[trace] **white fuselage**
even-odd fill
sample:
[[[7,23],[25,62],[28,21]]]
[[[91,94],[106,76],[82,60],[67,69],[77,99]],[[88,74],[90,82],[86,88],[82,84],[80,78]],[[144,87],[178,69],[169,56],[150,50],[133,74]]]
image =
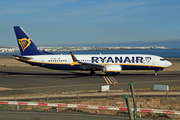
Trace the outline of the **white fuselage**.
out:
[[[153,55],[135,54],[90,54],[82,55],[84,54],[78,55],[79,54],[75,55],[79,62],[79,63],[73,63],[73,59],[72,59],[71,55],[42,55],[24,56],[26,57],[30,57],[31,59],[23,62],[26,62],[32,65],[35,65],[53,69],[70,70],[93,70],[91,69],[97,70],[101,69],[97,67],[98,68],[94,69],[94,67],[95,66],[89,67],[91,66],[85,67],[81,67],[84,65],[80,63],[87,63],[94,65],[100,65],[104,66],[113,65],[120,65],[122,68],[122,70],[161,70],[172,65],[172,63],[168,61],[161,57]]]

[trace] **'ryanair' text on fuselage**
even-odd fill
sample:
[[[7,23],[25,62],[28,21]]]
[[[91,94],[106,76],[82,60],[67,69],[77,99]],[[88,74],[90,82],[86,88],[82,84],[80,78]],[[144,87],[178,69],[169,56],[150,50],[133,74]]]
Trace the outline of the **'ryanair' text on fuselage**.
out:
[[[137,56],[139,57],[91,57],[92,63],[99,63],[99,61],[102,63],[143,63],[143,57]]]

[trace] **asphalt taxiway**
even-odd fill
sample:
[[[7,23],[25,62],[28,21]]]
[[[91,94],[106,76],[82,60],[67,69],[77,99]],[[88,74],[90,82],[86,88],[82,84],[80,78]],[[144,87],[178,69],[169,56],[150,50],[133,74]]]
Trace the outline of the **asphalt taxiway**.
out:
[[[8,111],[2,110],[4,111],[0,111],[1,113],[1,114],[0,118],[4,120],[13,119],[29,119],[27,120],[35,119],[52,120],[65,120],[63,119],[72,120],[82,120],[80,119],[87,120],[115,120],[119,119],[124,120],[129,120],[129,118],[127,117],[123,117],[107,115],[97,115],[88,113],[68,112],[64,112],[62,111],[58,113],[56,112],[51,112],[47,111],[43,112],[37,111],[12,111],[12,110],[10,111],[6,110]]]
[[[133,72],[127,72],[129,73],[123,72],[122,74],[118,75],[114,75],[114,76],[102,74],[101,72],[98,72],[96,76],[91,76],[90,77],[89,72],[73,71],[66,71],[52,70],[43,68],[39,68],[11,67],[2,67],[1,65],[0,70],[0,96],[10,95],[25,94],[33,93],[52,92],[60,91],[65,92],[75,90],[100,90],[101,85],[105,85],[110,84],[110,88],[115,90],[123,88],[124,89],[129,89],[129,83],[133,81],[134,87],[135,88],[153,88],[154,83],[155,84],[166,85],[180,85],[180,71],[172,71],[158,72],[157,76],[153,75],[153,72],[137,72],[139,73]]]

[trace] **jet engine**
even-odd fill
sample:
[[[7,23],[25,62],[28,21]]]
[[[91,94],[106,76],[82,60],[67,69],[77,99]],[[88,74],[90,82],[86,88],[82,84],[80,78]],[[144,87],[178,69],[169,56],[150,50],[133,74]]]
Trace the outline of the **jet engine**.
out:
[[[118,74],[122,72],[122,66],[120,65],[107,65],[103,68],[103,72],[105,72],[107,74]]]

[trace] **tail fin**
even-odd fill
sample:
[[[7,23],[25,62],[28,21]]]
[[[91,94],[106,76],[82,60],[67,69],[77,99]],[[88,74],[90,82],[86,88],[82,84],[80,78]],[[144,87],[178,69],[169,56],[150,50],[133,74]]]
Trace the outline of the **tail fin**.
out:
[[[37,47],[25,32],[20,26],[14,26],[14,29],[16,36],[20,51],[22,56],[35,55],[41,55],[50,54],[52,53],[45,52],[38,49]]]

